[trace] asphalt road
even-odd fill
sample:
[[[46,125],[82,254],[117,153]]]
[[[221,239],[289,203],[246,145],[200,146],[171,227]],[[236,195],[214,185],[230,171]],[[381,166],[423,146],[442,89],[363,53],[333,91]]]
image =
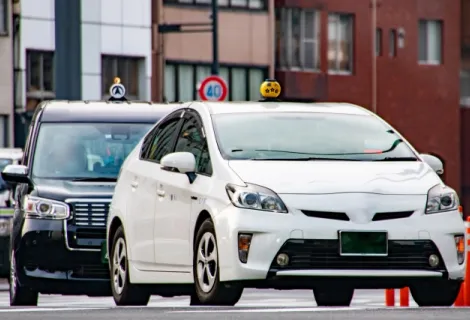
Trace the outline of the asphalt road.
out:
[[[311,291],[245,290],[243,297],[235,307],[208,308],[204,307],[189,307],[189,299],[184,297],[170,298],[153,297],[147,307],[136,307],[116,308],[112,299],[107,297],[97,298],[90,298],[83,296],[42,295],[39,299],[39,307],[9,307],[8,288],[8,284],[0,280],[0,318],[24,320],[35,319],[99,320],[140,319],[177,319],[182,320],[201,319],[208,320],[221,318],[242,320],[247,319],[259,320],[280,319],[292,320],[301,319],[326,319],[330,320],[343,319],[352,320],[356,319],[367,320],[421,320],[444,319],[442,320],[468,319],[470,308],[417,308],[415,303],[410,301],[410,308],[384,308],[384,290],[356,290],[351,308],[317,308]],[[397,305],[399,300],[397,290],[396,295]]]

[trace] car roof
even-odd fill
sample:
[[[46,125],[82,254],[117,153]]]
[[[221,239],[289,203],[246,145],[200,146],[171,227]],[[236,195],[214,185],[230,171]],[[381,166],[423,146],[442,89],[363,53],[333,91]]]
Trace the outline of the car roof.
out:
[[[169,113],[176,108],[179,104],[155,104],[150,102],[130,101],[123,102],[109,101],[64,101],[56,100],[45,102],[42,106],[41,122],[91,122],[140,123],[153,123]]]
[[[201,102],[204,104],[211,114],[243,113],[255,113],[278,112],[304,112],[308,113],[312,112],[321,113],[336,113],[356,115],[372,115],[369,111],[360,106],[348,103],[324,102],[307,103],[291,102],[271,102],[249,101],[243,101],[239,102]]]
[[[0,158],[13,159],[21,159],[23,155],[23,150],[20,148],[0,148]]]

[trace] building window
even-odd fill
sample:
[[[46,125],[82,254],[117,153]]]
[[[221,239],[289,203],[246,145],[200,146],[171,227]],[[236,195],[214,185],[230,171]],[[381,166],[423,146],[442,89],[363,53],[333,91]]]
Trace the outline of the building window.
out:
[[[418,59],[420,64],[428,64],[437,65],[442,63],[442,21],[436,20],[419,20],[419,42],[418,46],[419,55]]]
[[[381,28],[377,28],[376,31],[375,40],[375,44],[376,56],[382,56],[382,30]]]
[[[262,10],[267,9],[268,0],[218,0],[218,6],[224,8],[244,9],[251,10],[255,9]],[[208,6],[211,4],[211,0],[164,0],[164,4],[169,4],[188,5],[195,6],[193,5],[202,6]]]
[[[352,73],[353,69],[353,23],[354,19],[352,15],[348,14],[329,14],[328,21],[328,68],[331,73]]]
[[[8,7],[9,3],[8,0],[0,0],[0,35],[4,35],[8,34],[9,29],[8,24],[9,24],[8,13]]]
[[[26,85],[27,89],[27,101],[26,110],[30,111],[34,110],[38,103],[44,100],[55,99],[54,82],[54,53],[49,51],[38,51],[28,50],[26,54],[27,71],[26,69],[27,83]]]
[[[389,35],[389,56],[391,57],[395,57],[397,54],[396,43],[397,45],[397,33],[395,29],[391,29]]]
[[[276,11],[276,55],[277,67],[281,69],[300,70],[316,70],[320,69],[319,45],[319,14],[313,10],[307,10],[296,8],[281,8]]]
[[[203,79],[211,75],[211,71],[210,64],[177,63],[168,61],[165,63],[164,86],[164,100],[169,102],[178,101],[185,101],[200,100],[198,92],[199,86]],[[264,79],[268,77],[268,67],[262,67],[234,66],[220,65],[219,74],[226,82],[229,90],[227,100],[232,101],[252,101],[261,99],[259,88]]]
[[[102,90],[103,98],[106,99],[109,97],[109,89],[113,82],[115,77],[119,77],[121,79],[121,83],[126,87],[126,98],[130,100],[137,100],[144,94],[141,94],[140,77],[140,68],[144,67],[143,58],[129,57],[122,56],[102,55]]]

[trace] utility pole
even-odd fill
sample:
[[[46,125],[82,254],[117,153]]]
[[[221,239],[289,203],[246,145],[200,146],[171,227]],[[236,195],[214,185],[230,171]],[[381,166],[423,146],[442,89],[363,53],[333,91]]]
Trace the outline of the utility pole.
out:
[[[54,84],[56,99],[75,100],[81,100],[81,81],[82,77],[81,72],[81,0],[55,0],[55,42],[54,65]]]
[[[218,1],[216,0],[212,0],[212,52],[213,56],[212,67],[212,75],[219,75],[218,46]]]

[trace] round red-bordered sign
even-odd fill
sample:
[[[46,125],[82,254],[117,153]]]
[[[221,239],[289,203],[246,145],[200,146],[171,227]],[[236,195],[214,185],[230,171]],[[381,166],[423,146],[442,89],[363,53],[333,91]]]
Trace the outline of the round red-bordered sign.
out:
[[[205,101],[224,101],[228,94],[228,87],[224,79],[218,76],[213,75],[204,79],[201,83],[198,92],[201,99]]]

